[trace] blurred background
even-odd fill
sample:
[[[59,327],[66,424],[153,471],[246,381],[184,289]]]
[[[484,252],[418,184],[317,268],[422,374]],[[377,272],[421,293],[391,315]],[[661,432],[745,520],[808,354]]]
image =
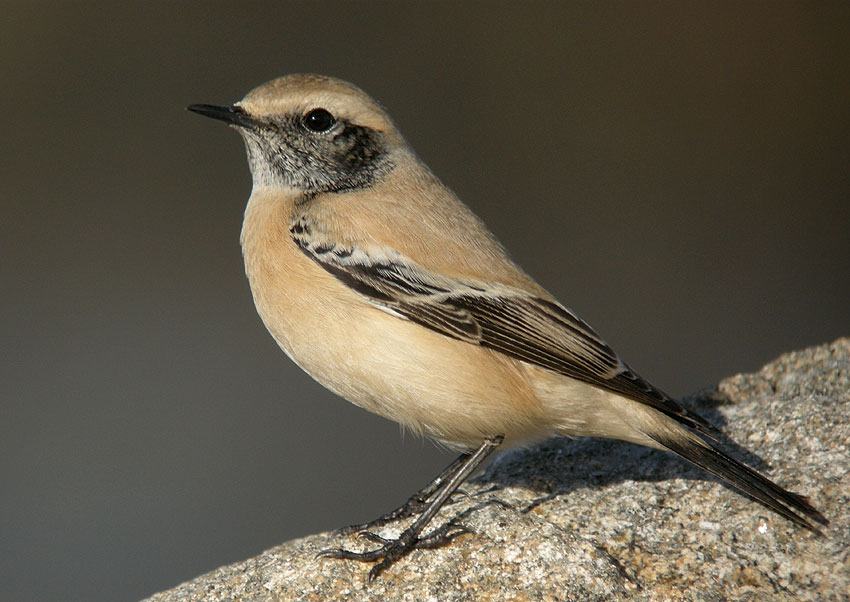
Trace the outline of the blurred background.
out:
[[[2,3],[0,55],[3,160],[0,164],[0,263],[2,319],[0,376],[0,600],[135,600],[298,536],[370,519],[400,504],[454,457],[333,396],[305,376],[279,351],[255,314],[238,247],[241,216],[251,187],[242,144],[235,131],[184,111],[189,103],[228,104],[268,79],[290,72],[318,72],[349,79],[383,102],[421,158],[489,224],[528,272],[591,323],[636,370],[675,396],[691,393],[734,373],[754,370],[784,352],[850,335],[850,3],[489,3],[209,2],[199,3]]]

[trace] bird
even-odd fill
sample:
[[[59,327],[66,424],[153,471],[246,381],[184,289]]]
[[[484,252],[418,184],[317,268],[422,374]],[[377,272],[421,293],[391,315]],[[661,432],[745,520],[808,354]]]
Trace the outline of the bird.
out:
[[[612,438],[671,452],[706,470],[793,523],[817,534],[828,521],[805,496],[790,492],[723,452],[718,442],[719,429],[634,372],[590,326],[529,276],[511,257],[485,224],[419,159],[382,106],[352,83],[324,75],[292,74],[268,81],[231,105],[190,104],[188,110],[232,125],[244,139],[253,184],[240,235],[245,267],[256,308],[268,331],[286,354],[308,374],[338,396],[461,453],[451,465],[401,507],[369,523],[353,526],[342,533],[358,532],[378,547],[358,553],[341,547],[322,551],[319,556],[371,562],[370,582],[415,549],[446,545],[469,529],[454,521],[426,533],[427,525],[468,476],[496,449],[524,445],[553,436]],[[382,538],[373,528],[412,515],[417,518],[395,539]]]

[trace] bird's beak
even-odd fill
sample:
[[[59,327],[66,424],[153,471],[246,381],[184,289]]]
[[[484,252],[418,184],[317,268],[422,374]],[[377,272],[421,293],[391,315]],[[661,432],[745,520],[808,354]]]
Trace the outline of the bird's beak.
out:
[[[187,107],[187,110],[203,115],[210,118],[220,120],[239,127],[249,127],[255,124],[255,120],[243,109],[237,105],[227,106],[219,106],[203,104],[194,104]]]

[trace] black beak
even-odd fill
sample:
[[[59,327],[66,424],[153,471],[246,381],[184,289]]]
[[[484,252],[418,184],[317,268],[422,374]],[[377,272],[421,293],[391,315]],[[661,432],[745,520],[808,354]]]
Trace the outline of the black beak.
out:
[[[254,124],[254,121],[249,114],[240,107],[235,105],[231,106],[219,106],[203,104],[194,104],[187,107],[188,110],[205,116],[214,119],[220,120],[241,127],[248,127]]]

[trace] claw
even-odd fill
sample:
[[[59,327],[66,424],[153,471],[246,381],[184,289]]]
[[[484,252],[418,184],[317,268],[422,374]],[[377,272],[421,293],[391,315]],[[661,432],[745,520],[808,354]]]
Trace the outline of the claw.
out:
[[[317,554],[316,558],[328,558],[352,560],[356,560],[368,562],[372,562],[383,557],[383,547],[372,551],[356,552],[347,550],[340,548],[328,549],[321,551]]]
[[[450,522],[417,541],[415,547],[418,549],[435,549],[451,543],[457,537],[464,534],[472,533],[471,529],[462,524]]]
[[[393,540],[382,537],[373,532],[367,531],[363,531],[358,533],[358,537],[366,539],[374,543],[385,545],[389,545]]]
[[[343,554],[347,552],[340,548],[332,548],[330,549],[325,549],[318,552],[315,556],[315,558],[343,558]]]

